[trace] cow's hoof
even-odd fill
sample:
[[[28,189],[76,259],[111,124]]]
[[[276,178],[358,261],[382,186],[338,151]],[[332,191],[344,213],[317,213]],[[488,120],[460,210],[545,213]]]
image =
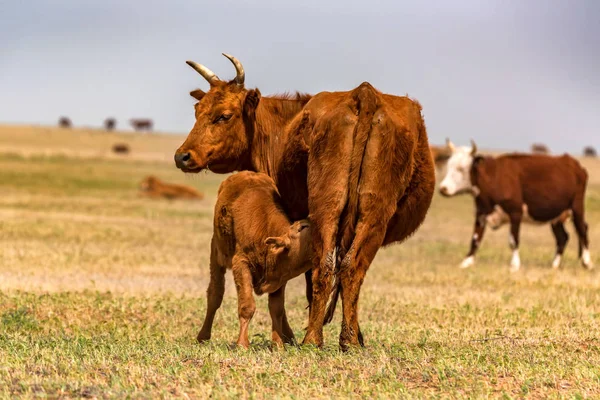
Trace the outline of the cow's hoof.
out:
[[[582,254],[581,261],[583,266],[587,269],[593,269],[593,264],[591,260],[591,256],[589,250],[585,249]]]
[[[562,259],[561,255],[556,255],[552,263],[552,267],[553,269],[557,269],[560,267]]]
[[[323,340],[322,336],[314,334],[313,333],[309,331],[306,335],[302,343],[303,345],[314,346],[319,348],[323,346]]]
[[[474,265],[475,263],[474,257],[472,256],[468,256],[470,257],[465,258],[460,265],[460,268],[463,269],[468,268]]]
[[[211,337],[211,336],[209,333],[208,335],[201,332],[197,336],[197,342],[201,344],[209,341]]]

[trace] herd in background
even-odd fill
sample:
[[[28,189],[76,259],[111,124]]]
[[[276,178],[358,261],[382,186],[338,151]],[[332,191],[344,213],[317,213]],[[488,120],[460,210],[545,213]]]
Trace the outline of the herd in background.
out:
[[[135,131],[141,132],[143,131],[150,132],[153,130],[154,124],[152,120],[147,118],[133,118],[129,120],[130,124]],[[114,117],[109,117],[104,120],[103,125],[104,129],[109,132],[115,130],[117,125],[117,121]],[[72,122],[70,118],[65,116],[61,116],[58,122],[58,126],[62,128],[72,128],[73,126]]]

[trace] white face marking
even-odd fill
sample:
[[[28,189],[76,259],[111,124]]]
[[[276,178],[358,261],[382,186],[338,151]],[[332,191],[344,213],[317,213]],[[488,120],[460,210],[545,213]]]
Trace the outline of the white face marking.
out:
[[[511,272],[515,272],[519,270],[521,266],[521,263],[518,249],[514,249],[513,252],[510,266],[511,266],[510,270]]]
[[[445,176],[440,185],[440,191],[449,196],[452,196],[467,191],[472,191],[472,187],[470,179],[470,171],[473,161],[472,148],[468,147],[456,147],[453,152],[447,163],[447,171]]]
[[[474,265],[475,261],[474,256],[470,256],[466,258],[465,258],[460,265],[460,268],[465,269],[463,268],[468,268]]]
[[[552,263],[552,268],[556,269],[559,268],[562,260],[562,256],[558,254],[557,254],[554,259]]]
[[[593,268],[593,266],[591,260],[591,256],[589,250],[586,248],[584,248],[582,252],[582,258],[581,258],[583,266],[589,269]]]

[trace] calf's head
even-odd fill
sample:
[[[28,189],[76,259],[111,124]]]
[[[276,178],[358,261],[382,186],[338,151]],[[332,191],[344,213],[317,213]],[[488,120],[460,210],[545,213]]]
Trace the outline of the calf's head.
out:
[[[289,228],[287,233],[282,236],[276,237],[270,237],[265,240],[265,245],[268,247],[269,257],[275,257],[278,264],[285,268],[298,268],[304,264],[310,263],[313,255],[311,233],[311,226],[309,220],[300,220],[293,223]]]
[[[448,197],[463,193],[472,192],[473,188],[470,177],[470,172],[477,149],[475,144],[472,140],[470,147],[463,146],[457,147],[447,138],[447,145],[451,152],[446,168],[447,172],[440,184],[440,193]]]
[[[218,173],[227,173],[244,168],[249,161],[249,149],[252,138],[255,111],[259,103],[261,95],[257,89],[247,90],[244,85],[245,74],[242,64],[234,57],[223,53],[233,64],[237,73],[235,78],[230,81],[221,81],[214,73],[204,66],[191,61],[186,62],[190,66],[206,79],[210,85],[209,91],[205,92],[199,89],[193,91],[189,94],[196,99],[195,110],[196,121],[186,140],[176,152],[174,158],[177,167],[185,172],[199,172],[205,169]]]

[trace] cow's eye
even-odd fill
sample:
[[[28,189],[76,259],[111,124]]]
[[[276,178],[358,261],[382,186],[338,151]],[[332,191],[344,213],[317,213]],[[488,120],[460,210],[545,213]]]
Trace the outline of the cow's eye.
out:
[[[215,119],[214,123],[220,123],[228,121],[232,116],[232,114],[223,114],[221,115]]]

